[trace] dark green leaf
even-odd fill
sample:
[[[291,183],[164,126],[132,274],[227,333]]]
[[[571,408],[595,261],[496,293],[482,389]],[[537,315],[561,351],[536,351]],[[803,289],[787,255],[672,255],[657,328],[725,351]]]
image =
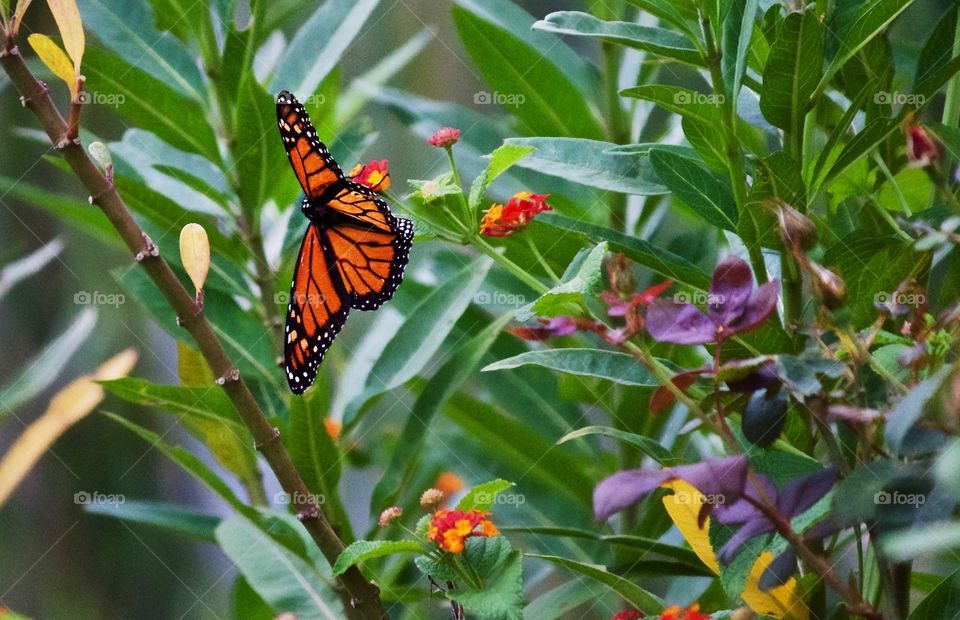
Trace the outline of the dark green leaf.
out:
[[[686,158],[664,149],[655,148],[650,151],[650,160],[657,175],[670,191],[706,223],[731,231],[736,233],[738,216],[736,204],[728,182]]]
[[[637,609],[648,615],[658,615],[663,609],[663,603],[654,595],[625,578],[610,572],[604,567],[585,563],[562,557],[536,554],[526,554],[527,557],[544,560],[595,581],[611,589]]]
[[[760,106],[765,118],[774,125],[797,137],[802,133],[804,118],[811,105],[811,99],[821,77],[824,39],[823,28],[814,9],[788,14],[780,29],[780,33],[773,45],[764,72]]]
[[[215,542],[214,532],[221,519],[217,516],[194,512],[180,505],[147,501],[125,501],[117,504],[105,503],[91,503],[85,506],[85,512],[115,518],[128,522],[150,525],[209,542]]]
[[[598,426],[588,426],[571,432],[565,435],[557,441],[558,445],[570,440],[582,437],[596,435],[608,436],[634,446],[642,452],[664,466],[673,466],[682,464],[682,460],[675,457],[668,450],[652,439],[644,436],[610,427]]]
[[[422,551],[421,544],[414,540],[393,541],[389,540],[377,540],[373,541],[361,540],[351,544],[340,554],[333,566],[333,575],[340,575],[352,566],[364,561],[398,553],[418,553]]]
[[[603,378],[620,384],[650,387],[659,386],[657,382],[635,357],[624,353],[598,349],[580,348],[568,348],[531,351],[486,366],[482,371],[506,370],[525,365],[536,365],[575,375]]]

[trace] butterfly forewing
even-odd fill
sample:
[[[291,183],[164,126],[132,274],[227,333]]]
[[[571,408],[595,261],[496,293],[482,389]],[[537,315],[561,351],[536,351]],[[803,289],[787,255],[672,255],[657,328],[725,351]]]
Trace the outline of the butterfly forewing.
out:
[[[320,199],[327,190],[336,184],[343,182],[344,178],[342,171],[333,159],[325,145],[320,141],[306,111],[302,105],[293,95],[283,90],[277,97],[277,110],[278,124],[285,149],[295,173],[307,197],[311,199]]]
[[[349,308],[335,268],[329,263],[318,226],[311,223],[308,227],[296,264],[291,289],[286,320],[284,349],[285,369],[289,386],[294,393],[301,393],[312,384],[324,355],[345,322]]]

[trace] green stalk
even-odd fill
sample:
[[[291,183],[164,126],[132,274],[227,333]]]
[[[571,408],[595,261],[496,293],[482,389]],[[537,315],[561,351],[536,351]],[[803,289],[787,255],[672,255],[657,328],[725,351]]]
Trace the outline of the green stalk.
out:
[[[550,266],[543,255],[540,252],[535,243],[530,235],[523,235],[526,241],[528,246],[541,266],[542,266],[546,273],[551,277],[555,284],[560,284],[560,279]]]
[[[470,243],[483,253],[492,259],[516,277],[529,286],[540,295],[547,293],[550,289],[535,277],[508,258],[504,253],[500,252],[478,234],[473,234],[469,239]]]
[[[942,120],[944,124],[948,126],[957,127],[960,122],[960,75],[955,74],[948,83]],[[960,52],[960,17],[958,17],[955,31],[955,35],[951,57],[956,57]]]
[[[459,189],[458,198],[461,205],[464,225],[471,231],[474,226],[474,224],[470,209],[464,194],[460,175],[453,155],[451,146],[445,147],[454,182]]]

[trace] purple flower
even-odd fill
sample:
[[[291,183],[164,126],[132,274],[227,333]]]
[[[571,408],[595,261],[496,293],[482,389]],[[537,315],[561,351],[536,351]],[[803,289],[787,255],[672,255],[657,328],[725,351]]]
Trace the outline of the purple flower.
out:
[[[598,484],[593,493],[595,515],[598,520],[605,520],[614,514],[634,504],[666,482],[679,478],[689,483],[705,495],[724,497],[724,501],[719,503],[732,503],[743,495],[747,471],[747,459],[742,455],[709,460],[699,463],[658,470],[638,469],[621,471],[607,478]]]
[[[668,299],[659,299],[648,307],[646,322],[648,332],[657,341],[681,344],[702,344],[721,341],[738,333],[747,332],[759,326],[775,309],[780,287],[779,280],[768,282],[755,289],[749,265],[737,257],[728,257],[719,264],[714,273],[708,297],[708,310],[706,314],[692,304]]]

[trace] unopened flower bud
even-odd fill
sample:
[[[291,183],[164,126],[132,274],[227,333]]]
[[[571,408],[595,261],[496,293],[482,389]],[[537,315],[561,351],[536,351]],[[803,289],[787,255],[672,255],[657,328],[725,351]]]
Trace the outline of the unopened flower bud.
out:
[[[817,296],[826,307],[832,310],[842,306],[846,292],[846,287],[844,281],[834,272],[812,261],[808,261],[804,267],[811,276],[814,290]]]
[[[385,509],[380,515],[377,523],[382,527],[389,525],[393,521],[402,515],[402,509],[396,505]]]
[[[443,500],[444,496],[443,492],[435,488],[430,488],[423,492],[420,498],[420,506],[431,506],[439,503]]]
[[[777,209],[777,218],[782,239],[789,248],[797,250],[808,250],[816,244],[817,238],[817,230],[813,221],[796,209],[786,204],[780,204]]]
[[[633,294],[636,288],[636,284],[633,272],[625,255],[619,252],[611,255],[607,265],[608,277],[611,289],[621,297],[625,299]]]

